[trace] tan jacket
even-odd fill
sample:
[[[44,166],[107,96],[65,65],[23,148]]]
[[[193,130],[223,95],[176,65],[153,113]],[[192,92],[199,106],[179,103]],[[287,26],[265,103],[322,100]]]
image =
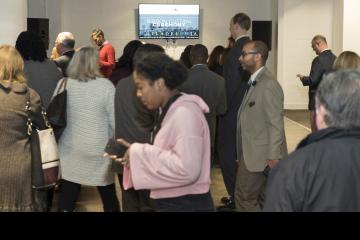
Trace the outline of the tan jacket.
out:
[[[284,97],[282,89],[280,85],[269,70],[265,67],[257,76],[255,86],[251,86],[244,98],[238,112],[237,121],[237,159],[244,158],[245,165],[250,172],[258,172],[263,171],[266,166],[266,160],[271,159],[282,159],[287,153],[286,141],[284,129],[283,110]]]

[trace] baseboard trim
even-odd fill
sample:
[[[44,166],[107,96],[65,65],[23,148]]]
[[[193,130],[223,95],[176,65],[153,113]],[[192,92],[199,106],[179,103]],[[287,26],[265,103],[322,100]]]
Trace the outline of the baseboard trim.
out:
[[[306,110],[308,109],[308,105],[306,104],[284,104],[284,108],[287,110]]]

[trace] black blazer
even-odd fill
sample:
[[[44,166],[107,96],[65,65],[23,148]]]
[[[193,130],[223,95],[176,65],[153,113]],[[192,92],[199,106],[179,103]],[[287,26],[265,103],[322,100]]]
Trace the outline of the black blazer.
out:
[[[318,87],[323,77],[323,75],[331,71],[334,62],[336,58],[336,57],[332,52],[331,50],[326,50],[319,54],[313,61],[311,67],[310,75],[302,80],[303,85],[305,86],[309,86],[309,104],[308,106],[309,110],[314,111],[315,109],[315,94]]]
[[[230,195],[234,194],[237,163],[236,164],[237,152],[236,142],[237,126],[237,113],[247,88],[247,81],[250,75],[245,71],[243,69],[239,61],[239,60],[243,47],[250,39],[249,37],[243,37],[238,39],[233,47],[226,56],[223,68],[223,75],[225,82],[227,105],[227,112],[219,117],[218,128],[218,141],[217,145],[219,158],[222,165],[225,185]]]
[[[65,77],[67,77],[67,75],[66,71],[69,64],[75,52],[74,50],[66,52],[63,55],[58,58],[57,57],[54,61],[59,68],[61,69],[64,76]]]
[[[247,81],[251,75],[245,71],[244,71],[239,61],[243,46],[250,41],[250,37],[243,37],[238,39],[235,44],[233,48],[231,49],[226,57],[223,68],[223,76],[225,80],[226,93],[227,99],[227,105],[229,110],[233,109],[236,114],[246,90],[247,86]]]
[[[189,74],[187,79],[180,88],[180,90],[186,93],[190,94],[194,94],[200,96],[205,102],[209,106],[210,112],[205,115],[207,121],[210,129],[211,139],[211,146],[214,146],[216,126],[216,116],[224,114],[226,111],[226,100],[225,83],[223,78],[219,75],[215,73],[208,69],[207,65],[196,65],[189,70]]]

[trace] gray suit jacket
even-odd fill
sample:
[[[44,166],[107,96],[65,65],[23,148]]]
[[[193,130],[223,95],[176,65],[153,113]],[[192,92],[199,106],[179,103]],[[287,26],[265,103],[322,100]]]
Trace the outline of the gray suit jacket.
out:
[[[223,78],[219,75],[215,73],[208,69],[207,65],[194,65],[189,71],[188,79],[183,84],[180,89],[182,91],[189,94],[194,94],[200,96],[206,103],[209,107],[210,111],[209,113],[205,115],[210,129],[211,137],[211,145],[213,146],[214,144],[216,128],[216,116],[220,115],[225,113],[227,109],[226,98],[225,82]]]
[[[266,166],[266,160],[271,159],[282,159],[287,153],[286,141],[284,129],[283,109],[284,97],[282,89],[280,85],[269,70],[265,67],[258,75],[256,79],[256,85],[250,87],[238,111],[237,124],[237,158],[240,159],[243,157],[247,169],[251,172],[258,172],[263,171]]]

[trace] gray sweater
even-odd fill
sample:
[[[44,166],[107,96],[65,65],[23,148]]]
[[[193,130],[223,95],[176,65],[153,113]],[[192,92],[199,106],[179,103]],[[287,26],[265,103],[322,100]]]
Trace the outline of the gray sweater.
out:
[[[57,67],[55,63],[47,59],[44,62],[32,61],[33,60],[25,61],[24,69],[27,80],[28,86],[34,89],[40,96],[44,107],[46,108],[50,102],[51,97],[56,86],[58,82],[63,76],[61,72]]]
[[[67,99],[67,125],[59,141],[59,150],[61,165],[61,170],[62,178],[69,181],[90,186],[105,186],[113,183],[112,161],[107,158],[103,157],[104,149],[109,138],[114,136],[114,99],[115,89],[112,83],[107,79],[99,78],[86,82],[82,82],[69,78],[67,85],[68,96]]]

